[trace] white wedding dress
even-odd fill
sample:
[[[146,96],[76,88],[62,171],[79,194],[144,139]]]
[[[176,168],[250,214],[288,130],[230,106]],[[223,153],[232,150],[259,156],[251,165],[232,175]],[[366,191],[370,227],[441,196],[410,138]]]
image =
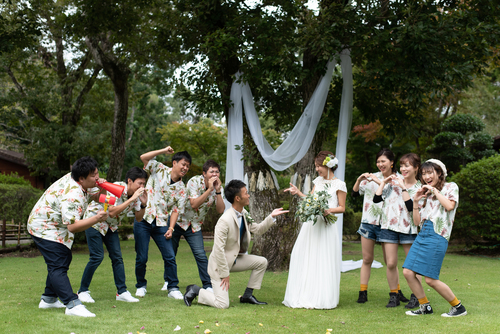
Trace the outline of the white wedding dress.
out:
[[[288,307],[296,308],[329,309],[335,308],[338,304],[339,298],[340,277],[342,264],[340,239],[338,235],[337,227],[333,224],[326,224],[322,216],[319,216],[316,225],[311,221],[304,222],[292,251],[286,290],[283,304]],[[338,207],[337,190],[347,192],[345,182],[338,179],[326,180],[322,177],[318,177],[313,182],[315,186],[314,192],[325,190],[331,195],[328,202],[330,208]]]

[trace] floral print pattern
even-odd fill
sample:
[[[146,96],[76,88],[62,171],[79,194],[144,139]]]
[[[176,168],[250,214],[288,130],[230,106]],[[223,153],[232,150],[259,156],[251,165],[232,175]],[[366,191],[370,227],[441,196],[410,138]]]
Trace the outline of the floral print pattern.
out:
[[[115,232],[120,224],[122,219],[131,211],[135,212],[141,210],[140,206],[141,204],[140,199],[137,197],[136,201],[125,208],[118,216],[114,217],[109,217],[106,221],[97,223],[92,226],[92,227],[100,232],[104,237],[109,229],[113,232]],[[90,218],[96,215],[99,210],[104,210],[104,204],[98,202],[92,201],[87,208],[84,215],[84,219]],[[124,182],[118,181],[120,182],[114,182],[114,184],[120,185],[125,187],[121,197],[116,199],[114,206],[118,206],[122,204],[128,200],[127,190],[128,190],[127,184]],[[111,196],[115,196],[109,192],[107,192],[107,195]]]
[[[361,223],[376,225],[380,225],[380,221],[382,214],[382,209],[383,203],[373,203],[373,198],[378,187],[377,183],[373,181],[363,180],[360,184],[359,193],[364,196],[362,215]],[[379,180],[383,180],[383,175],[381,172],[373,173]]]
[[[91,199],[92,192],[88,192],[78,183],[71,177],[71,173],[68,173],[49,187],[40,198],[35,205],[30,214],[27,225],[28,231],[31,235],[44,239],[61,243],[71,249],[74,239],[74,234],[68,230],[67,225],[72,224],[81,219]]]
[[[186,189],[182,180],[171,185],[171,174],[172,168],[168,167],[163,164],[158,162],[152,158],[143,169],[150,175],[145,189],[148,196],[148,201],[144,217],[144,220],[151,224],[156,217],[156,226],[167,226],[168,218],[173,211],[183,215],[186,199]]]
[[[188,182],[186,188],[187,198],[184,213],[179,218],[177,222],[178,225],[185,230],[191,225],[192,231],[194,233],[200,230],[203,223],[204,218],[209,210],[210,206],[215,202],[217,197],[215,187],[206,199],[197,209],[193,209],[190,202],[190,199],[195,199],[202,195],[206,192],[205,181],[203,175],[199,175],[191,178]]]
[[[453,209],[449,211],[446,211],[439,201],[434,195],[430,194],[426,197],[422,198],[419,204],[421,221],[429,220],[433,222],[434,229],[436,233],[442,236],[449,241],[455,217],[459,202],[459,189],[456,183],[452,182],[444,184],[443,188],[440,192],[447,200],[455,201],[455,205]]]
[[[405,234],[418,234],[417,226],[413,223],[412,212],[409,213],[404,202],[402,188],[391,184],[387,184],[382,194],[383,201],[382,214],[380,224],[382,229],[386,229]],[[421,185],[420,181],[413,185],[413,186],[407,189],[410,198],[412,199]],[[397,173],[398,178],[402,176]]]

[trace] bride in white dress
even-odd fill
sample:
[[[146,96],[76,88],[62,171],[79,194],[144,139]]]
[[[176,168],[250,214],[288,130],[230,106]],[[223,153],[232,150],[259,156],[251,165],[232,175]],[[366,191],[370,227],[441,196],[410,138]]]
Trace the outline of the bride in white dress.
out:
[[[326,224],[324,219],[321,215],[314,226],[312,221],[303,222],[301,229],[292,251],[286,290],[283,305],[294,308],[331,309],[338,305],[341,268],[341,245],[336,226],[332,224]],[[328,201],[329,209],[325,211],[325,215],[332,214],[339,214],[345,212],[346,188],[345,183],[334,176],[333,172],[337,167],[338,162],[330,151],[321,151],[315,159],[316,170],[319,176],[313,181],[314,185],[312,193],[326,190],[330,196]],[[290,183],[291,187],[285,190],[294,195],[306,196]]]

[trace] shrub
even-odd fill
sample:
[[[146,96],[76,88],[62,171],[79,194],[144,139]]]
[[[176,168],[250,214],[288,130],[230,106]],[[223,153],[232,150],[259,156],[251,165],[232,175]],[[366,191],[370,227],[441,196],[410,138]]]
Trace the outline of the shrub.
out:
[[[343,235],[357,235],[357,231],[359,227],[361,222],[362,212],[356,212],[352,209],[350,207],[346,207],[343,218]]]
[[[482,247],[494,245],[498,246],[500,239],[500,189],[498,181],[500,178],[500,154],[489,158],[485,158],[477,162],[471,163],[464,168],[450,180],[457,183],[459,187],[459,203],[452,233],[454,237],[463,238],[468,246]]]
[[[0,183],[0,219],[14,220],[17,223],[21,221],[26,225],[30,212],[43,193],[41,190],[35,188],[30,185],[18,184],[8,184]]]
[[[21,177],[16,172],[8,175],[6,174],[1,174],[0,172],[0,184],[11,184],[24,185],[28,186],[32,184],[27,180]]]

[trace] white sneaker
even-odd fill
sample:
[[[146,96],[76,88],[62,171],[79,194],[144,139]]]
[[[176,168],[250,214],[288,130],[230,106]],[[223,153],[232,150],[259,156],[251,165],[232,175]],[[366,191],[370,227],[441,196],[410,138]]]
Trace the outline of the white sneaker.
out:
[[[173,298],[179,300],[179,299],[183,299],[183,294],[178,290],[173,290],[168,293],[168,297]]]
[[[213,287],[210,287],[206,289],[205,290],[211,293],[214,293],[213,289],[211,288]]]
[[[136,294],[134,294],[138,297],[144,297],[146,295],[147,291],[145,287],[140,287],[142,288],[137,288]]]
[[[129,291],[126,291],[121,294],[116,294],[116,299],[117,301],[134,302],[139,302],[139,299],[132,297],[132,296]]]
[[[66,308],[65,313],[67,315],[71,315],[85,317],[93,317],[97,316],[93,313],[87,310],[85,306],[82,304],[75,306],[72,309]]]
[[[78,294],[78,298],[79,298],[81,302],[88,303],[95,303],[95,300],[91,297],[90,292],[91,291],[84,291],[79,293]]]
[[[164,284],[162,288],[160,289],[163,291],[167,291],[168,289],[168,282],[164,282]]]
[[[57,302],[52,303],[48,303],[46,302],[42,299],[39,304],[39,308],[42,309],[59,308],[64,308],[66,307],[63,303],[58,300],[55,301]]]

